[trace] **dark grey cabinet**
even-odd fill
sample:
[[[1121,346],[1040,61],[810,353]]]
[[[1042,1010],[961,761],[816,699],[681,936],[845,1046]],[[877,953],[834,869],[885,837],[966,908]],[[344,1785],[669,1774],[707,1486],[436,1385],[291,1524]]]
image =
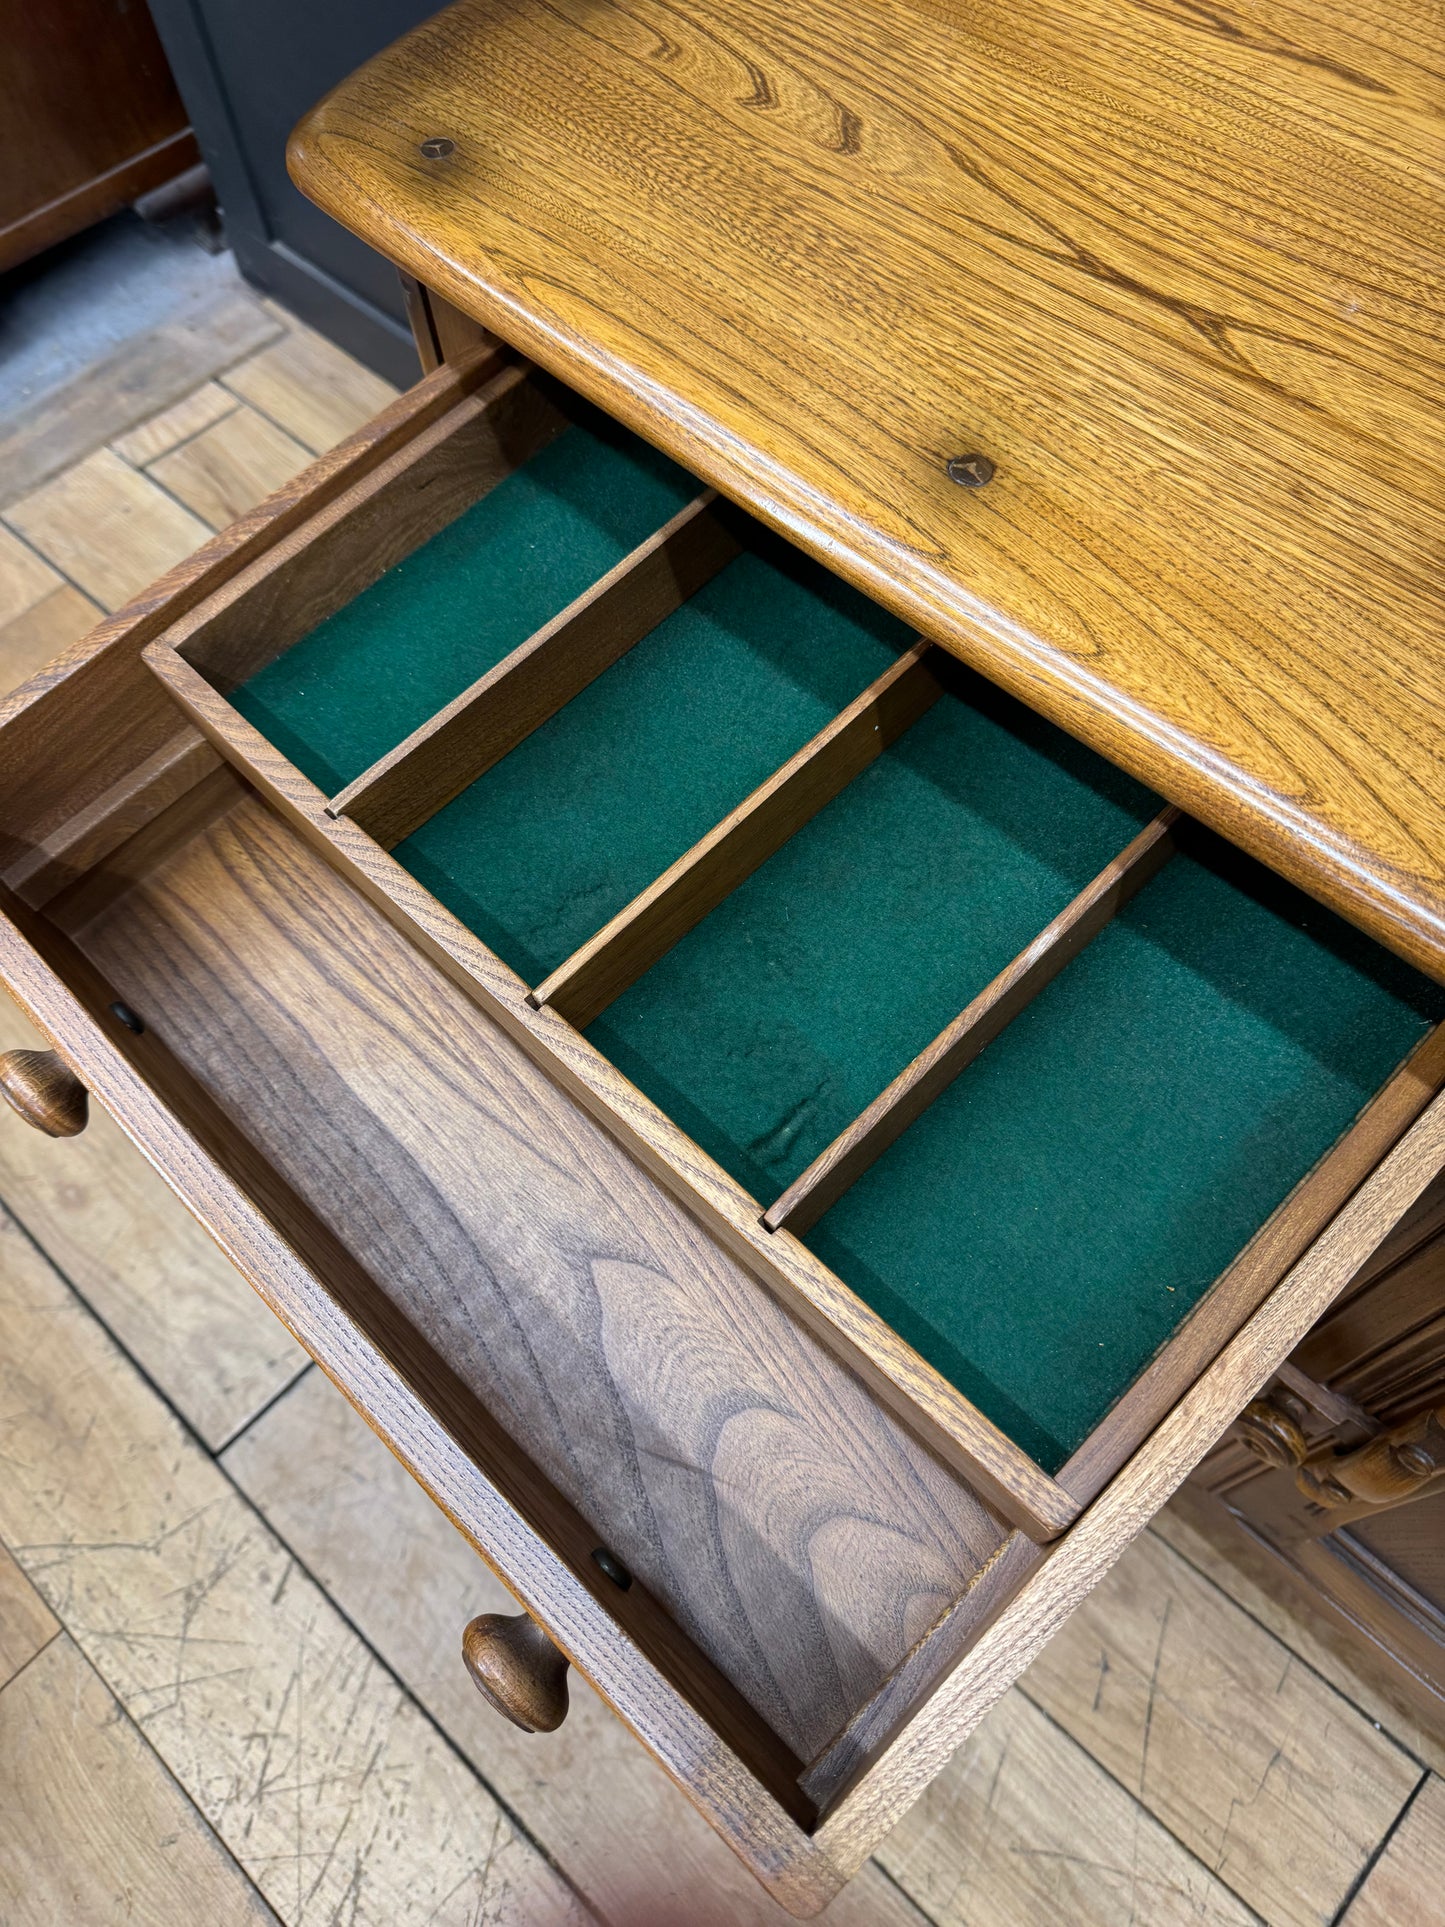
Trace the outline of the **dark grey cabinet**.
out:
[[[384,376],[402,385],[419,373],[396,274],[388,262],[306,200],[290,183],[285,166],[285,144],[292,126],[328,89],[384,46],[438,9],[432,0],[150,0],[151,10],[222,206],[229,242],[246,277]]]

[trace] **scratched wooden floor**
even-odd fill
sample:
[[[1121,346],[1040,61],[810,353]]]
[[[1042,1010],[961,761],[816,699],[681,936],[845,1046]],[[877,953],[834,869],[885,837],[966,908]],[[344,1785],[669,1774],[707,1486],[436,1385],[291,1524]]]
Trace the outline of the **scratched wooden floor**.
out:
[[[411,1484],[102,1114],[78,1141],[44,1141],[6,1113],[0,1137],[0,1927],[285,1922],[294,1927],[604,1920],[616,1927],[744,1927],[783,1919],[585,1686],[558,1735],[527,1739],[486,1712],[461,1672],[459,1627],[505,1597],[467,1546]],[[1279,1604],[1243,1553],[1229,1558],[1172,1512],[1149,1533],[992,1716],[827,1916],[841,1927],[1183,1927],[1183,1923],[1441,1927],[1445,1908],[1445,1744],[1396,1707],[1346,1650]],[[0,509],[0,689],[9,687],[380,406],[387,387],[275,308],[256,302],[250,328],[219,340],[208,377]],[[0,1012],[0,1047],[34,1041],[7,1003]],[[154,392],[175,395],[157,337]]]

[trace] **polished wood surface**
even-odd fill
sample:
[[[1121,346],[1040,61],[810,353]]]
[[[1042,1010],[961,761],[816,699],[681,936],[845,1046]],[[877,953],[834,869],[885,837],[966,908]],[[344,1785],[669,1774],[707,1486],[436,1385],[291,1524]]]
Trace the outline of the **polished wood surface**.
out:
[[[150,873],[124,896],[71,900],[77,942],[148,1025],[195,1072],[229,1119],[345,1249],[359,1253],[380,1291],[641,1582],[624,1593],[588,1572],[624,1618],[646,1587],[801,1761],[825,1744],[929,1626],[947,1611],[1005,1535],[1002,1526],[478,1010],[256,800],[235,805],[165,856],[166,830],[153,825]],[[698,1531],[717,1491],[729,1494],[715,1531]],[[767,1462],[770,1476],[751,1501],[745,1465]]]
[[[476,1688],[497,1711],[527,1733],[556,1731],[568,1712],[567,1660],[539,1625],[526,1613],[511,1615],[493,1613],[476,1616],[465,1626],[461,1643],[464,1662]]]
[[[83,1085],[58,1055],[49,1051],[17,1049],[0,1053],[0,1094],[29,1125],[51,1137],[74,1137],[85,1129],[88,1119],[88,1095]]]
[[[1350,8],[1261,0],[1222,15],[1168,0],[977,0],[975,5],[715,0],[686,12],[659,0],[462,0],[378,57],[309,115],[292,142],[294,178],[339,220],[985,672],[1435,974],[1445,976],[1445,653],[1441,639],[1442,494],[1438,22],[1424,0]],[[977,450],[996,468],[985,488],[957,487],[947,461]]]

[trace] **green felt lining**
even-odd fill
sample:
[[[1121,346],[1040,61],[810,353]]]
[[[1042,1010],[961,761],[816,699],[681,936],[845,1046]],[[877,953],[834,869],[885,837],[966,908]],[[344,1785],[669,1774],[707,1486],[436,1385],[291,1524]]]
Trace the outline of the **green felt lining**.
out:
[[[1262,1222],[1335,1139],[1445,1007],[1445,994],[1279,880],[1206,838],[1193,855],[1178,855],[828,1212],[806,1241],[870,1305],[1051,1473],[1076,1449]],[[789,1094],[778,1068],[796,1065],[795,1094],[811,1090],[820,1061],[842,1078],[873,1043],[869,1012],[852,1002],[855,949],[810,950],[786,972],[763,926],[766,896],[799,917],[801,835],[739,892],[657,967],[661,995],[645,979],[591,1028],[591,1037],[744,1182],[756,1183],[758,1144],[738,1144],[738,1122],[784,1112]],[[838,867],[820,871],[814,931],[875,927],[866,895]],[[907,843],[894,819],[893,861],[927,876],[932,850]],[[773,993],[770,1010],[738,940],[739,924],[752,918],[752,952]],[[890,924],[900,950],[917,957],[919,926]],[[991,873],[992,889],[1011,888],[1006,867]]]
[[[1209,838],[1164,870],[822,1219],[808,1242],[865,1300],[1051,1472],[1081,1443],[1218,1274],[1442,1011],[1442,993],[1320,908]],[[774,1197],[1138,830],[1158,801],[1000,692],[959,669],[933,709],[590,1027],[590,1038],[764,1203]],[[394,851],[398,859],[527,980],[537,983],[888,667],[911,638],[903,626],[786,546],[754,529],[746,552],[595,683]],[[339,789],[547,620],[693,497],[698,484],[634,438],[591,413],[462,517],[235,694],[236,706],[322,788]]]
[[[232,705],[319,787],[331,794],[342,789],[575,599],[700,492],[697,480],[608,418],[578,405],[580,419],[420,548],[231,694]]]
[[[752,545],[623,658],[392,853],[532,985],[541,980],[730,811],[894,662],[912,637],[906,627],[760,529]]]

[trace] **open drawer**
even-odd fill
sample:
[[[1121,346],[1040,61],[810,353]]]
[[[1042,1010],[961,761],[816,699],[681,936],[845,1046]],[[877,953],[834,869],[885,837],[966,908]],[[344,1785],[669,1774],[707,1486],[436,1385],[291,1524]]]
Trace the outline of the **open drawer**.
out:
[[[499,352],[437,374],[55,666],[0,712],[5,977],[75,1075],[111,1110],[569,1659],[585,1672],[783,1902],[801,1914],[821,1907],[1445,1165],[1445,1043],[1437,988],[933,649],[550,382]],[[18,1067],[42,1123],[55,1077]]]

